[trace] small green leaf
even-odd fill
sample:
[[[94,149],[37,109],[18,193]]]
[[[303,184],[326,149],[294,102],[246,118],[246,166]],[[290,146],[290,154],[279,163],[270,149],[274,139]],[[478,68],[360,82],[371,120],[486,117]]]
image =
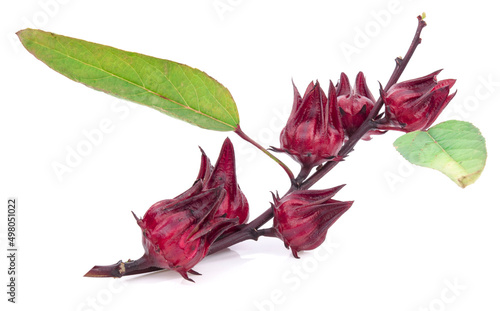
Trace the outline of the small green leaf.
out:
[[[442,172],[456,183],[463,188],[473,183],[478,179],[484,168],[486,161],[487,154],[485,140],[478,129],[470,123],[462,121],[451,120],[436,125],[426,131],[417,131],[408,133],[395,140],[394,145],[399,152],[410,162],[417,165],[432,168]]]
[[[234,131],[240,122],[236,105],[229,91],[222,85],[202,71],[179,63],[121,50],[111,47],[38,30],[26,29],[17,33],[22,43],[28,51],[51,68],[71,79],[97,90],[102,91],[117,97],[148,106],[173,117],[207,129],[222,131]]]

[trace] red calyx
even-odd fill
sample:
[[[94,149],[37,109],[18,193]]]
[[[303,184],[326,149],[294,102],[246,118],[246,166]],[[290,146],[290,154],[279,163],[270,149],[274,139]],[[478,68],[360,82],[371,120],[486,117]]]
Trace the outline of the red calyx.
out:
[[[322,190],[302,190],[296,191],[282,198],[273,195],[274,199],[273,209],[274,215],[274,227],[277,232],[279,237],[284,241],[286,247],[291,249],[294,257],[298,258],[298,252],[304,250],[312,250],[319,246],[325,239],[327,231],[339,217],[351,207],[353,201],[344,202],[331,199],[343,186],[339,186],[333,188]]]
[[[207,255],[210,245],[224,232],[237,224],[237,219],[230,219],[223,217],[216,217],[215,214],[225,195],[225,190],[221,187],[211,189],[203,192],[199,192],[199,181],[192,187],[198,189],[187,195],[177,199],[160,201],[152,206],[146,213],[143,219],[136,218],[138,224],[141,228],[143,233],[143,244],[145,253],[151,266],[175,270],[188,280],[193,281],[187,276],[187,272],[195,273],[192,269],[197,263]]]
[[[293,85],[294,91],[294,101],[291,114],[286,125],[282,131],[280,137],[281,149],[273,148],[274,151],[285,152],[289,154],[292,158],[301,164],[303,170],[308,171],[313,167],[331,159],[335,158],[343,143],[344,139],[344,132],[341,123],[335,88],[330,80],[328,98],[321,88],[318,82],[309,84],[303,99],[300,95],[295,85]]]
[[[442,111],[456,94],[456,92],[450,95],[449,93],[456,80],[450,79],[438,81],[437,76],[441,70],[438,70],[426,76],[402,82],[395,84],[386,92],[381,91],[381,95],[386,107],[384,118],[379,121],[379,129],[390,130],[397,130],[407,132],[421,130],[425,130],[432,125]]]

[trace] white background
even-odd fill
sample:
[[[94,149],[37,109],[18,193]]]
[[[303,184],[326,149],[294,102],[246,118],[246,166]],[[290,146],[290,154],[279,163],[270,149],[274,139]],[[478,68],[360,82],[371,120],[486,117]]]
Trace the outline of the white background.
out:
[[[500,79],[497,13],[487,0],[477,0],[465,6],[453,1],[247,1],[243,0],[167,1],[110,1],[34,0],[1,2],[1,39],[0,182],[1,221],[0,300],[10,310],[213,310],[409,310],[499,310],[500,272],[500,215],[498,197],[499,152],[498,133]],[[292,103],[292,78],[302,93],[310,81],[318,79],[323,86],[346,71],[351,80],[362,69],[375,96],[379,81],[385,84],[394,66],[394,58],[405,53],[417,26],[416,16],[425,10],[428,24],[421,35],[423,40],[402,78],[411,79],[444,67],[440,78],[456,78],[457,95],[440,119],[468,120],[480,128],[488,143],[488,162],[481,178],[467,189],[461,189],[439,172],[406,164],[391,144],[401,134],[390,133],[359,144],[351,156],[315,187],[324,188],[347,183],[336,199],[355,200],[355,204],[329,231],[329,241],[314,252],[303,252],[300,260],[294,259],[279,240],[266,238],[244,242],[201,262],[196,268],[204,276],[194,276],[195,284],[186,281],[172,271],[112,280],[81,277],[94,265],[139,258],[142,254],[141,233],[129,211],[142,215],[154,202],[175,196],[191,185],[198,171],[200,145],[215,162],[223,140],[228,136],[235,142],[239,183],[250,202],[252,219],[269,207],[270,191],[287,191],[287,177],[276,164],[232,133],[209,132],[168,117],[147,107],[137,107],[90,89],[57,74],[24,50],[13,34],[20,29],[32,27],[180,62],[202,69],[225,85],[232,93],[238,105],[243,130],[266,146],[279,144],[278,137]],[[6,303],[6,201],[12,195],[19,199],[18,305]],[[78,163],[67,160],[69,152],[89,143],[84,133],[97,131],[103,121],[109,128]],[[71,171],[58,176],[53,163],[68,165]],[[281,155],[295,172],[299,165]],[[349,56],[340,49],[349,45],[354,52]],[[231,6],[225,11],[217,11],[215,4]]]

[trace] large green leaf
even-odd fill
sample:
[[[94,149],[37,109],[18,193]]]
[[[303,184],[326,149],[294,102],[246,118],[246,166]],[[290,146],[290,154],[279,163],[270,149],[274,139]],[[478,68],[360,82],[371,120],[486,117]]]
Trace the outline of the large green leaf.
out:
[[[478,129],[469,122],[451,120],[439,124],[426,131],[417,131],[408,133],[395,140],[394,145],[399,152],[410,162],[414,164],[439,170],[463,188],[475,182],[483,170],[485,165],[487,154],[485,140]]]
[[[33,29],[25,29],[17,33],[25,48],[36,57],[53,69],[71,79],[93,88],[121,98],[151,107],[168,115],[185,121],[203,128],[221,131],[233,131],[239,125],[239,115],[234,101],[228,90],[222,85],[202,71],[175,62],[126,51],[107,46]]]

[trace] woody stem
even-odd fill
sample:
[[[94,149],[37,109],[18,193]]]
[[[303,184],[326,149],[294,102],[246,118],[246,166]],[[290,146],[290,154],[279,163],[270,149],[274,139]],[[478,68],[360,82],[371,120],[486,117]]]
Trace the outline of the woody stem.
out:
[[[142,257],[136,260],[130,260],[126,262],[119,261],[115,264],[103,266],[95,266],[84,275],[86,277],[112,277],[119,278],[125,275],[129,275],[140,274],[160,270],[160,268],[152,267],[148,257],[144,254]]]
[[[408,63],[411,58],[417,47],[421,42],[420,34],[423,28],[427,25],[420,14],[417,18],[418,20],[418,26],[416,32],[409,48],[404,58],[399,58],[401,57],[396,58],[396,67],[391,76],[384,89],[386,91],[393,85],[398,81],[401,75],[405,69]]]
[[[258,229],[273,218],[273,210],[271,206],[259,216],[249,223],[243,226],[237,231],[221,238],[212,244],[209,251],[209,255],[233,245],[249,239],[257,240],[260,236],[277,237],[277,233],[274,228]],[[303,181],[305,172],[299,174],[296,181],[290,169],[282,162],[260,145],[249,137],[237,126],[235,133],[245,140],[249,142],[277,162],[285,171],[291,180],[292,184],[287,194],[300,189],[305,190],[311,187],[340,162],[335,160],[327,162],[312,175]],[[96,266],[89,271],[85,276],[94,277],[120,277],[124,275],[130,275],[150,272],[163,269],[155,267],[150,264],[145,256],[134,261],[120,262],[107,266]],[[358,141],[367,133],[372,130],[378,128],[374,120],[378,114],[383,105],[382,100],[380,96],[364,122],[342,147],[338,154],[338,158],[344,158],[351,152]],[[404,58],[396,58],[396,66],[391,76],[384,89],[386,91],[397,82],[403,72],[421,40],[420,34],[423,28],[426,24],[422,17],[418,15],[418,25],[417,30],[410,46]]]
[[[270,237],[277,237],[277,231],[273,228],[269,228],[261,229],[253,228],[250,226],[246,226],[244,230],[228,236],[228,237],[221,240],[217,241],[210,247],[208,255],[215,253],[228,247],[235,244],[251,239],[257,241],[259,237],[263,236]],[[263,214],[265,214],[269,211],[267,211]]]

